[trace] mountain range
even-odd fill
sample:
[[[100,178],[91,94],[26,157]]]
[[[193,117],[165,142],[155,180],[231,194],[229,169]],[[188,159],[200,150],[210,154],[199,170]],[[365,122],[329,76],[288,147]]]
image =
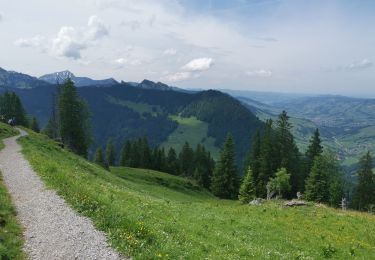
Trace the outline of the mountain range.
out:
[[[185,140],[190,142],[192,146],[202,142],[215,157],[228,131],[234,135],[237,146],[238,162],[242,161],[250,145],[250,140],[256,128],[261,127],[263,121],[269,118],[276,119],[281,110],[286,110],[291,117],[293,132],[302,151],[306,149],[311,135],[316,128],[320,129],[324,145],[337,152],[342,163],[348,167],[355,165],[359,157],[368,150],[375,153],[375,100],[336,96],[326,96],[229,90],[209,91],[186,90],[169,86],[163,83],[144,80],[140,83],[117,81],[113,79],[95,80],[85,77],[77,77],[69,71],[47,74],[39,78],[16,72],[0,69],[0,92],[9,89],[16,92],[21,98],[28,112],[37,117],[43,127],[49,118],[52,104],[52,97],[56,87],[56,82],[70,77],[78,87],[78,92],[88,102],[92,115],[93,132],[95,141],[94,146],[104,145],[108,138],[113,138],[119,151],[121,144],[127,139],[147,135],[151,144],[180,149]]]
[[[125,140],[147,136],[151,145],[161,145],[180,149],[184,142],[188,141],[193,148],[199,143],[203,143],[210,151],[214,157],[218,157],[218,152],[228,132],[232,133],[236,144],[237,160],[241,165],[244,158],[251,145],[251,139],[257,128],[262,127],[264,123],[259,119],[239,101],[227,94],[213,90],[197,92],[185,91],[168,86],[160,82],[156,83],[149,80],[145,80],[138,84],[122,82],[109,85],[96,85],[82,86],[78,88],[79,95],[87,101],[92,115],[92,126],[94,141],[93,150],[98,146],[104,146],[108,139],[112,137],[118,152]],[[31,85],[27,88],[19,88],[17,84],[9,84],[0,89],[0,91],[12,90],[20,97],[28,113],[37,117],[42,127],[45,125],[51,113],[53,95],[56,91],[56,85],[47,83],[35,78],[36,83],[44,83]],[[65,77],[70,75],[66,72]]]
[[[96,86],[100,85],[104,86],[111,85],[119,84],[115,79],[111,78],[100,80],[96,80],[86,77],[79,77],[75,76],[71,71],[65,70],[66,71],[57,72],[49,74],[46,74],[38,78],[41,80],[47,82],[51,84],[56,84],[61,83],[70,78],[74,83],[77,87],[88,86]]]

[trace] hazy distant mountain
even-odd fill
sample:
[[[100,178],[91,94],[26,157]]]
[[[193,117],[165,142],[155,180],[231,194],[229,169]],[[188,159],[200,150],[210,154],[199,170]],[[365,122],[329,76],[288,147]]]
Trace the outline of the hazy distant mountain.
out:
[[[33,88],[39,86],[45,86],[49,85],[48,83],[40,80],[35,77],[30,76],[25,74],[12,71],[8,71],[1,68],[0,69],[0,88],[11,88],[28,89]]]
[[[66,71],[57,72],[41,76],[39,79],[52,84],[61,83],[65,81],[65,80],[69,78],[74,82],[77,87],[88,86],[100,86],[98,85],[105,86],[119,84],[115,79],[111,78],[100,80],[96,80],[86,77],[79,77],[75,76],[71,71],[65,70]]]

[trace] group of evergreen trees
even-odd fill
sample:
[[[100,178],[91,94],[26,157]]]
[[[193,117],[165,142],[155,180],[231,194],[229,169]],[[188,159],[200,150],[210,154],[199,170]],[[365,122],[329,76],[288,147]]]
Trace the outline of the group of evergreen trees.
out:
[[[328,152],[324,153],[318,129],[314,132],[307,150],[305,154],[300,153],[294,140],[291,130],[292,126],[289,121],[289,117],[284,110],[279,116],[274,126],[273,120],[267,120],[263,131],[257,131],[254,137],[252,149],[245,164],[245,171],[244,178],[239,193],[239,197],[241,201],[246,202],[256,197],[267,198],[271,198],[275,196],[282,198],[292,198],[296,196],[297,192],[305,193],[305,198],[312,201],[328,203],[334,206],[338,206],[344,191],[343,175],[334,154]]]
[[[79,97],[75,85],[71,79],[67,79],[63,84],[58,86],[56,95],[53,98],[52,114],[44,131],[49,137],[60,141],[73,152],[84,157],[87,157],[89,146],[91,142],[90,115],[86,102]]]
[[[2,121],[7,123],[9,119],[15,119],[17,124],[23,126],[28,127],[29,125],[29,121],[20,99],[14,92],[10,92],[6,91],[3,95],[0,95],[0,116]]]
[[[374,212],[375,206],[375,175],[373,171],[373,161],[370,153],[368,151],[367,154],[361,158],[360,162],[360,166],[358,172],[357,171],[358,183],[354,191],[353,208],[360,210],[366,210]]]
[[[203,187],[209,189],[211,184],[211,178],[215,163],[209,151],[207,151],[203,145],[198,144],[195,149],[191,148],[188,142],[186,141],[178,155],[174,148],[169,148],[167,153],[163,147],[156,147],[152,148],[149,144],[147,137],[143,137],[135,140],[127,140],[124,144],[118,157],[115,153],[115,148],[111,140],[108,141],[104,153],[101,147],[97,148],[95,155],[94,162],[102,166],[107,169],[111,166],[115,166],[116,165],[129,167],[151,169],[165,172],[176,175],[193,178]]]

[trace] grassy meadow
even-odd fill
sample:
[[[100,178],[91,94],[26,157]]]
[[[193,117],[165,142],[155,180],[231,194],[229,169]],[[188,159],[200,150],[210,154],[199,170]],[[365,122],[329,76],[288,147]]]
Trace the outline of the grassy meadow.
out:
[[[208,124],[204,122],[199,120],[195,117],[184,117],[173,115],[169,117],[180,125],[169,135],[167,141],[161,145],[168,149],[172,146],[177,152],[181,151],[181,150],[186,140],[194,150],[196,145],[200,143],[204,145],[207,150],[210,151],[214,159],[217,159],[219,155],[219,148],[214,145],[215,139],[207,136],[208,130]]]
[[[56,190],[75,210],[92,219],[96,227],[106,233],[110,244],[125,256],[130,256],[135,259],[327,259],[373,259],[375,255],[375,215],[349,211],[345,212],[313,204],[298,208],[284,208],[281,201],[268,202],[260,206],[241,205],[238,201],[219,200],[197,186],[194,181],[149,170],[126,168],[113,168],[108,172],[89,162],[58,147],[54,142],[39,134],[31,133],[19,141],[23,147],[23,152],[49,188]]]
[[[22,230],[16,219],[16,213],[15,209],[12,205],[10,197],[4,184],[2,178],[0,171],[0,260],[11,259],[24,259],[24,256],[22,250],[23,241],[22,236]],[[5,124],[0,123],[0,150],[4,148],[3,139],[17,134],[18,132],[12,128]]]

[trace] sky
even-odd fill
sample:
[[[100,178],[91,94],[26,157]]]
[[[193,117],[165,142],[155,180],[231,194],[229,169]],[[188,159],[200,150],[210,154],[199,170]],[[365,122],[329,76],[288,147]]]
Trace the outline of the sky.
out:
[[[77,76],[86,76],[96,79],[113,77],[118,80],[137,82],[147,79],[163,82],[177,87],[207,89],[211,88],[323,94],[336,94],[375,97],[375,1],[295,0],[286,1],[278,0],[71,0],[58,1],[51,0],[0,0],[0,67],[36,76],[68,69]]]

